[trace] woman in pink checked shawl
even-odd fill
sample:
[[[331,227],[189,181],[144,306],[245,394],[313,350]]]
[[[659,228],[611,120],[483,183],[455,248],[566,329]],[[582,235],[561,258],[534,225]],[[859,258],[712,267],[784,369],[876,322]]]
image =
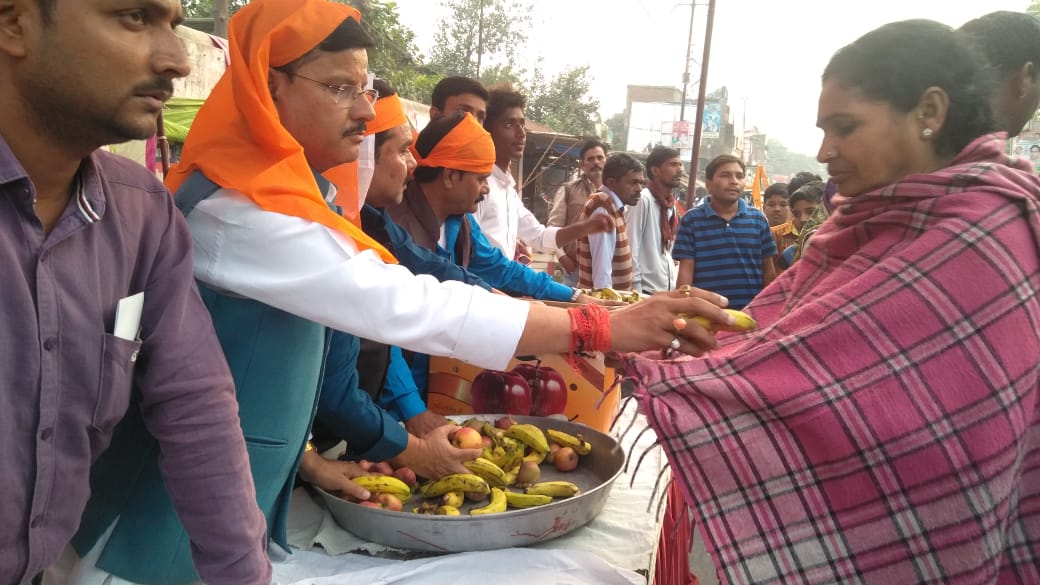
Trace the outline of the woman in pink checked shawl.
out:
[[[665,361],[636,357],[632,365],[645,386],[638,392],[641,403],[669,458],[724,583],[1040,583],[1040,427],[1037,398],[1040,375],[1040,183],[1027,164],[1003,155],[1002,134],[995,134],[982,67],[948,27],[929,21],[907,21],[878,28],[835,54],[824,74],[817,122],[825,133],[819,156],[845,198],[816,234],[803,259],[766,288],[746,309],[759,321],[759,331],[722,339],[722,348],[705,357]]]

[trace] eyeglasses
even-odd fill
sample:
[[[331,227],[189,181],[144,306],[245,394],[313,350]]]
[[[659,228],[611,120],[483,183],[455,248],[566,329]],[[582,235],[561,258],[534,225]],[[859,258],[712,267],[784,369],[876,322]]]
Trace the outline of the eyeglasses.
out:
[[[333,85],[326,83],[301,75],[297,73],[294,76],[311,82],[324,87],[335,94],[335,99],[337,104],[349,108],[356,102],[356,100],[363,97],[369,104],[374,104],[379,96],[379,91],[372,89],[365,89],[355,85]]]

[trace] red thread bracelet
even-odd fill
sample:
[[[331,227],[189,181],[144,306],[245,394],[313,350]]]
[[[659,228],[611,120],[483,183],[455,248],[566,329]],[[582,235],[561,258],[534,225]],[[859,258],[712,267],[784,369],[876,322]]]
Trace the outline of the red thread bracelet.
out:
[[[577,367],[576,359],[579,354],[588,352],[601,351],[605,352],[611,350],[611,340],[609,314],[604,307],[594,304],[588,304],[568,309],[571,323],[569,361],[572,367]]]

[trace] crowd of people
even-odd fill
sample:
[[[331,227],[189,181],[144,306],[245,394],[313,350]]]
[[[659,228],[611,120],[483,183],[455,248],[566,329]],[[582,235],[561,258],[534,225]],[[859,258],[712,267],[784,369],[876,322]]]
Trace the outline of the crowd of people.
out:
[[[1005,154],[1004,140],[1020,131],[1040,104],[1040,25],[1029,15],[998,11],[956,29],[923,19],[883,25],[835,53],[823,74],[818,119],[829,180],[805,172],[766,190],[761,211],[744,200],[745,166],[739,157],[720,155],[705,167],[706,201],[684,213],[673,195],[685,173],[677,150],[657,146],[641,161],[594,139],[580,149],[580,176],[559,188],[545,226],[523,205],[511,170],[526,146],[525,98],[514,88],[445,77],[431,95],[430,124],[415,134],[389,78],[370,82],[366,52],[373,44],[353,7],[325,0],[253,0],[230,19],[230,64],[194,120],[179,163],[162,185],[143,168],[99,147],[151,135],[175,79],[189,75],[187,55],[174,31],[183,19],[178,0],[132,0],[116,12],[100,1],[11,0],[0,16],[0,195],[0,249],[4,270],[0,413],[3,418],[0,581],[15,583],[265,584],[285,554],[290,494],[298,480],[363,500],[360,459],[395,461],[431,479],[459,471],[481,452],[450,445],[451,425],[423,403],[429,355],[449,355],[486,368],[502,368],[514,354],[608,351],[624,353],[641,402],[726,582],[833,582],[1040,583],[1040,200],[1040,182],[1028,161]],[[744,309],[759,322],[756,332],[716,337],[693,316],[722,327],[733,322],[726,308]],[[605,287],[648,293],[639,304],[608,308],[582,290]],[[522,263],[524,246],[555,254],[564,273],[563,283]],[[374,172],[363,187],[342,178],[370,140]],[[319,446],[346,440],[344,459],[325,458]],[[520,300],[517,296],[574,303],[569,309]]]

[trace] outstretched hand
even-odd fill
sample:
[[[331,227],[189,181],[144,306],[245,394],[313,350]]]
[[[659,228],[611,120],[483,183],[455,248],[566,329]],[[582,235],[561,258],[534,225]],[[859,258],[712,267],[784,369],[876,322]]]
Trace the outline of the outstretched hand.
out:
[[[683,289],[655,294],[637,303],[610,312],[612,350],[624,352],[671,348],[679,352],[697,356],[718,347],[718,342],[712,333],[691,319],[687,319],[681,328],[675,326],[680,314],[689,317],[699,316],[720,324],[732,324],[733,318],[721,309],[729,302],[724,297],[708,291],[684,286]],[[673,347],[673,340],[677,340],[678,347]]]
[[[355,484],[351,479],[358,476],[369,475],[358,463],[353,462],[327,459],[314,451],[306,451],[303,456],[298,473],[300,478],[323,489],[327,492],[362,501],[369,499],[371,495],[369,491]]]

